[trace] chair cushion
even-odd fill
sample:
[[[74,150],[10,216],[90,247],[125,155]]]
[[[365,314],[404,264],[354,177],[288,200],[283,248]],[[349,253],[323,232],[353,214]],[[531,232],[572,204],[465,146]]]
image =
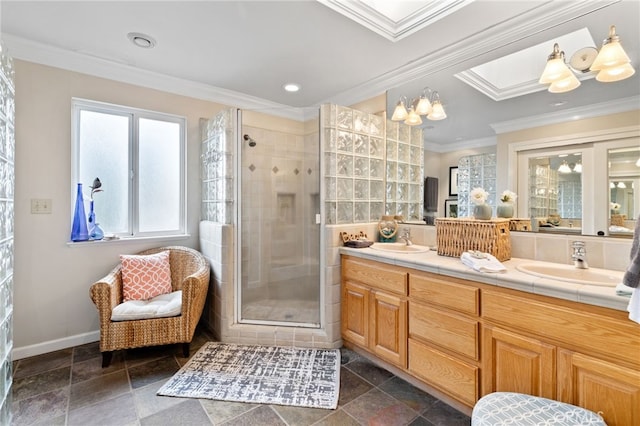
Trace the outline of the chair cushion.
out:
[[[473,408],[471,426],[505,426],[509,425],[528,426],[548,425],[567,426],[571,425],[576,426],[606,426],[604,420],[597,414],[589,410],[570,404],[544,398],[519,393],[507,392],[495,392],[482,397]]]
[[[121,321],[159,318],[176,316],[181,314],[182,300],[182,290],[173,292],[157,296],[149,300],[133,300],[124,302],[116,306],[112,311],[111,321]]]
[[[170,255],[170,251],[163,251],[158,253],[149,255],[121,255],[123,287],[123,301],[138,300],[148,300],[159,295],[172,292],[170,266],[169,259]]]

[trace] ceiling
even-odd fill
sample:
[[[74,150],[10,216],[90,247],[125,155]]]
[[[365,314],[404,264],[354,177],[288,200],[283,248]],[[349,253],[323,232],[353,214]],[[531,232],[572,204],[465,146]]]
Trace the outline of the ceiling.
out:
[[[2,38],[13,57],[236,106],[296,118],[307,118],[317,113],[317,106],[326,102],[350,105],[387,92],[389,113],[400,96],[415,97],[427,86],[439,92],[448,116],[446,121],[424,121],[426,148],[440,151],[494,144],[496,132],[521,128],[524,122],[542,124],[559,120],[640,108],[640,71],[625,81],[603,84],[586,74],[580,88],[565,94],[550,94],[534,81],[528,85],[530,93],[497,101],[469,85],[471,68],[541,43],[549,48],[543,56],[518,62],[503,73],[535,76],[541,73],[554,42],[564,34],[587,28],[598,49],[613,24],[634,67],[638,70],[640,54],[640,2],[636,0],[615,1],[471,0],[426,1],[423,9],[410,0],[409,14],[423,10],[426,16],[411,16],[411,23],[397,16],[386,19],[385,33],[380,33],[380,17],[367,8],[376,1],[349,2],[336,0],[276,1],[68,1],[0,1]],[[134,46],[126,36],[131,31],[150,35],[158,43],[152,50]],[[303,86],[298,93],[284,92],[283,85],[292,81]],[[476,75],[474,84],[487,83]]]

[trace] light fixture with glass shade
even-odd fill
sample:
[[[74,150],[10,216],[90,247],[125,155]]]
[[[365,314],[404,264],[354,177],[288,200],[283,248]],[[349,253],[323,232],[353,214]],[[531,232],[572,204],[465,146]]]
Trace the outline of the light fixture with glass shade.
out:
[[[635,74],[635,70],[632,66],[629,58],[620,43],[620,39],[616,34],[615,25],[610,27],[609,37],[603,41],[603,45],[600,51],[592,47],[584,47],[573,54],[570,61],[571,67],[577,72],[586,73],[592,71],[597,71],[596,80],[605,83],[623,80]],[[548,56],[545,68],[539,80],[539,84],[549,84],[549,93],[564,93],[575,89],[581,85],[580,81],[565,62],[565,53],[559,49],[559,45],[555,42],[552,53]]]
[[[405,104],[405,100],[403,100],[407,98],[402,97],[397,103],[392,116],[391,120],[394,121],[401,121],[405,120],[408,116],[408,113]]]
[[[613,82],[622,80],[631,76],[635,73],[635,69],[630,65],[630,59],[620,44],[620,39],[616,32],[616,26],[610,26],[609,37],[603,41],[603,45],[589,70],[599,71],[595,79],[602,82]]]
[[[566,173],[571,173],[572,170],[571,169],[566,161],[563,161],[561,165],[559,166],[558,171],[559,173],[568,174]]]
[[[413,126],[422,124],[422,120],[420,116],[413,107],[410,107],[407,118],[405,119],[404,123],[408,125]]]
[[[627,188],[625,183],[621,181],[619,183],[618,181],[617,188],[621,189],[625,189]]]
[[[421,95],[413,99],[410,103],[405,96],[401,96],[397,103],[391,118],[392,121],[404,121],[405,124],[413,126],[422,124],[422,120],[421,116],[425,116],[430,120],[441,120],[447,117],[440,99],[438,92],[434,91],[427,87],[422,91]]]
[[[552,52],[548,57],[545,68],[539,80],[539,84],[549,84],[569,78],[573,74],[564,61],[564,52],[560,51],[558,43],[555,43]]]
[[[580,161],[579,161],[574,165],[573,170],[574,172],[578,173],[582,173],[582,165]]]

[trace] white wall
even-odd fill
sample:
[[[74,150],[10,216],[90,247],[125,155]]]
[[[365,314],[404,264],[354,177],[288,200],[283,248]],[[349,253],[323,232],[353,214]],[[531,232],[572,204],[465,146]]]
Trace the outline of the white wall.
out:
[[[98,314],[89,297],[89,286],[117,264],[120,253],[133,253],[152,247],[175,244],[198,248],[198,226],[200,214],[200,194],[199,171],[200,139],[199,118],[212,116],[222,109],[222,105],[22,61],[15,61],[16,75],[16,146],[14,312],[14,359],[98,339]],[[69,246],[73,197],[71,191],[71,100],[72,96],[185,116],[187,120],[187,230],[191,237],[178,240],[152,240],[132,242],[106,242]],[[30,213],[31,198],[51,199],[53,212],[49,215],[35,215]]]

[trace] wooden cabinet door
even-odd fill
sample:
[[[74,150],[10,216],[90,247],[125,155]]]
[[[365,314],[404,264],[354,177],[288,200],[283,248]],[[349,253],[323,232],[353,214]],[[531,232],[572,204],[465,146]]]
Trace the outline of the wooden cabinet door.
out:
[[[638,371],[582,354],[566,350],[558,350],[558,397],[560,401],[580,406],[600,414],[609,426],[640,425],[640,375]]]
[[[395,296],[380,292],[372,291],[370,298],[370,337],[369,344],[370,350],[380,357],[402,368],[406,368],[407,364],[407,301]]]
[[[555,399],[556,383],[556,365],[555,361],[556,347],[536,339],[519,335],[502,329],[491,327],[483,327],[483,375],[483,395],[496,391],[515,392]]]
[[[343,339],[360,346],[364,348],[368,347],[369,323],[369,298],[370,290],[367,288],[348,281],[345,281],[342,286],[341,317],[341,331]]]

